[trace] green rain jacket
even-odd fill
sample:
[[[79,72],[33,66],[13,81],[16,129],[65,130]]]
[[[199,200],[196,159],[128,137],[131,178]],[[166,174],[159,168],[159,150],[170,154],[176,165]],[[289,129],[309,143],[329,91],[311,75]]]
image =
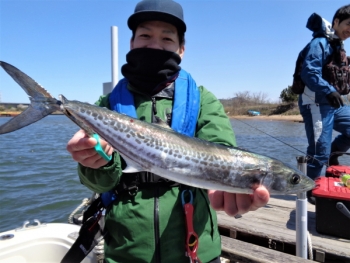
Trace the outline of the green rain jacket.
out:
[[[126,193],[119,196],[107,212],[105,219],[105,228],[108,232],[105,241],[105,260],[109,263],[156,263],[189,262],[189,258],[185,256],[186,225],[184,211],[181,200],[181,192],[184,186],[171,187],[167,186],[159,186],[140,190],[132,197]],[[195,136],[204,140],[229,146],[236,146],[235,136],[228,117],[225,113],[222,105],[212,93],[200,85],[200,108]],[[211,208],[206,190],[196,188],[192,188],[194,197],[193,202],[194,211],[193,220],[193,227],[199,238],[199,243],[197,254],[202,263],[208,262],[221,255],[221,240],[218,230],[216,212]],[[91,190],[98,193],[106,192],[114,188],[118,183],[125,165],[118,153],[113,153],[114,162],[98,169],[93,169],[78,165],[79,176],[82,183]],[[152,103],[149,97],[134,92],[134,101],[138,118],[151,123]],[[164,120],[167,109],[172,108],[172,99],[156,98],[157,116]],[[96,104],[102,107],[110,108],[108,96],[101,96]]]

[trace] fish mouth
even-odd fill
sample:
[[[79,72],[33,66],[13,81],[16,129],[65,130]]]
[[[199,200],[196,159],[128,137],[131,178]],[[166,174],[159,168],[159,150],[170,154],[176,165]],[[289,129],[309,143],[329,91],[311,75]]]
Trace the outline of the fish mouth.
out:
[[[298,189],[294,189],[292,188],[289,190],[285,191],[286,194],[298,194],[303,192],[307,192],[311,190],[315,187],[315,183],[314,181],[310,179],[311,181],[308,180],[308,182]],[[302,181],[301,184],[303,184]]]

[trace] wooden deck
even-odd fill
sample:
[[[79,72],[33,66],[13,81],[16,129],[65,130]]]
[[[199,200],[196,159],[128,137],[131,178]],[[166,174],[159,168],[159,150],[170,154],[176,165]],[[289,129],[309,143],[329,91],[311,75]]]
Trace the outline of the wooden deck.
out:
[[[295,249],[296,231],[296,197],[291,195],[289,196],[277,196],[271,197],[268,205],[253,212],[250,212],[237,219],[228,216],[223,212],[218,212],[218,219],[220,232],[222,236],[222,249],[224,257],[231,259],[231,262],[312,262],[293,256],[296,254]],[[329,262],[350,263],[350,240],[320,234],[316,232],[315,215],[315,206],[308,204],[308,230],[311,238],[313,253],[313,261],[331,263]],[[348,225],[343,227],[350,227],[350,221]]]

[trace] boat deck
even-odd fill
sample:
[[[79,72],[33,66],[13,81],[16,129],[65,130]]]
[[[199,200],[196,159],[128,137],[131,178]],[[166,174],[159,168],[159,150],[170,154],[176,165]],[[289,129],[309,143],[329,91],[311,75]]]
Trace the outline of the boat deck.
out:
[[[222,212],[218,212],[218,217],[219,229],[222,236],[222,246],[223,256],[231,260],[231,262],[313,262],[295,256],[296,224],[296,197],[291,194],[286,196],[275,196],[271,197],[268,205],[253,212],[248,213],[237,219],[229,216]],[[350,240],[320,234],[316,231],[315,210],[315,206],[308,203],[308,229],[311,239],[313,254],[313,261],[330,263],[333,262],[350,263]],[[343,227],[349,227],[349,225]]]

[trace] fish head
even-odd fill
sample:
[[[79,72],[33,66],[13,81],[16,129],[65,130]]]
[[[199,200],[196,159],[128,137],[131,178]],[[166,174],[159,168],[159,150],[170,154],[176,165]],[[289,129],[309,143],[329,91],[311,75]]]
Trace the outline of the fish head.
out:
[[[300,171],[287,164],[285,164],[277,160],[273,160],[271,164],[271,169],[273,176],[271,176],[268,183],[269,192],[272,194],[295,194],[308,191],[315,187],[315,182]]]

